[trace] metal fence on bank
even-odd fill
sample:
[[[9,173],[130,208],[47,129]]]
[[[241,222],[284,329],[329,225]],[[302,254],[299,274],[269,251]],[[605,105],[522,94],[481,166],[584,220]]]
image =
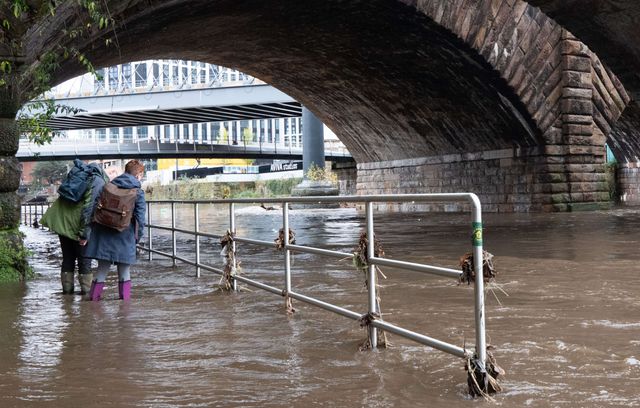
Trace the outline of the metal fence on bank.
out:
[[[21,205],[21,214],[20,216],[21,224],[31,226],[35,228],[45,228],[40,224],[40,220],[45,212],[51,205],[51,203],[46,202],[42,203],[25,203]]]
[[[486,358],[486,338],[485,329],[482,230],[481,206],[478,197],[471,193],[445,194],[374,195],[368,196],[301,197],[246,199],[233,199],[198,201],[151,201],[147,203],[148,225],[148,236],[146,245],[139,248],[148,251],[149,260],[153,260],[153,254],[171,258],[174,264],[179,261],[196,267],[196,276],[200,276],[201,269],[224,275],[224,270],[201,262],[200,238],[220,239],[224,236],[200,230],[200,206],[214,204],[228,206],[229,221],[228,228],[232,237],[233,252],[237,242],[273,250],[275,242],[254,239],[236,235],[236,204],[278,204],[282,206],[282,223],[284,260],[282,287],[276,287],[239,275],[232,276],[232,288],[237,289],[237,281],[291,299],[295,299],[358,321],[367,321],[370,347],[376,348],[378,344],[378,329],[386,331],[465,359],[472,358],[484,373]],[[291,252],[305,253],[341,259],[354,258],[354,254],[315,247],[296,245],[290,242],[289,229],[289,204],[315,204],[356,203],[364,206],[366,214],[366,236],[369,243],[374,243],[374,203],[419,203],[465,202],[470,204],[472,221],[471,225],[473,264],[476,273],[474,290],[475,354],[469,350],[398,326],[385,321],[380,315],[377,302],[376,268],[381,265],[420,273],[431,274],[454,279],[460,279],[462,272],[458,270],[418,263],[375,257],[374,245],[367,245],[367,282],[368,297],[367,312],[360,313],[293,291],[291,284]],[[194,259],[189,259],[177,254],[176,232],[195,236]],[[178,228],[176,224],[176,208],[177,204],[193,206],[194,230]],[[153,223],[150,210],[153,205],[171,205],[171,225],[158,225]],[[171,232],[171,253],[161,251],[154,248],[153,230],[162,230]]]

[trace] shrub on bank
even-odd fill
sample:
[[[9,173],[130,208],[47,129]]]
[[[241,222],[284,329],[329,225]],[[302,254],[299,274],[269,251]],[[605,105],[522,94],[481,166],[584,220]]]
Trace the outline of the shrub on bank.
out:
[[[188,179],[183,179],[167,185],[151,184],[146,187],[146,198],[150,200],[206,200],[228,198],[247,198],[270,197],[279,197],[291,195],[291,190],[303,180],[300,178],[292,178],[288,179],[280,179],[252,182],[229,183],[213,182],[200,182]]]
[[[0,283],[22,281],[33,278],[34,272],[32,268],[28,264],[27,260],[30,254],[28,250],[24,247],[23,240],[24,235],[17,228],[5,231],[0,231]]]

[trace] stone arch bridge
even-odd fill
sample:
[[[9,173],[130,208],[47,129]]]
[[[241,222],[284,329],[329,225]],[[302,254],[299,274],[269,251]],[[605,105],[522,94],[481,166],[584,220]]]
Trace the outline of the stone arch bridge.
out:
[[[35,67],[44,53],[65,44],[84,53],[97,67],[150,58],[169,58],[197,60],[233,67],[270,83],[308,107],[339,136],[357,162],[357,192],[361,194],[472,191],[479,195],[486,211],[562,211],[600,207],[608,204],[610,192],[605,170],[605,142],[609,145],[619,162],[620,188],[626,203],[640,203],[640,112],[637,101],[640,91],[640,6],[636,0],[321,0],[306,1],[288,0],[257,1],[215,0],[110,0],[108,12],[115,22],[114,30],[102,31],[95,29],[72,39],[67,28],[84,22],[76,2],[66,2],[54,15],[43,18],[24,34],[21,59],[26,67]],[[55,83],[77,75],[85,70],[76,61],[65,60],[54,74]],[[13,144],[2,143],[4,173],[13,172]],[[5,182],[3,195],[14,191],[18,183]],[[0,112],[9,120],[10,109]]]

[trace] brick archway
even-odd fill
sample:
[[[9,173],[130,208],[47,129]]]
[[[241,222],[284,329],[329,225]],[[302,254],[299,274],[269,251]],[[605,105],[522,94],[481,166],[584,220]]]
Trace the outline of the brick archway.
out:
[[[589,49],[543,13],[519,0],[487,1],[467,0],[298,2],[293,0],[236,2],[231,0],[195,1],[152,2],[113,1],[118,47],[103,47],[103,38],[89,40],[80,47],[98,66],[145,58],[177,58],[199,60],[231,66],[263,79],[301,101],[337,133],[361,165],[361,192],[382,192],[365,186],[368,175],[390,172],[407,164],[436,178],[435,183],[383,183],[395,192],[442,191],[474,188],[489,201],[502,204],[493,210],[566,209],[573,204],[605,201],[606,191],[602,188],[604,140],[630,99],[622,86]],[[66,19],[61,15],[35,35],[29,51],[35,59],[55,38]],[[60,79],[78,74],[79,69],[69,64],[61,66]],[[449,187],[436,180],[452,176],[460,182]],[[481,170],[483,181],[468,182],[469,174]],[[433,167],[448,167],[444,173],[432,173]],[[499,186],[515,184],[512,189]]]

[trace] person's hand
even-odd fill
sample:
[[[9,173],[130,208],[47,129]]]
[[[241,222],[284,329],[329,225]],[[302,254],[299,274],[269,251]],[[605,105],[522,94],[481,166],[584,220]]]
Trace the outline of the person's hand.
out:
[[[85,246],[87,244],[87,240],[85,239],[80,239],[79,241],[79,245],[81,246]]]

